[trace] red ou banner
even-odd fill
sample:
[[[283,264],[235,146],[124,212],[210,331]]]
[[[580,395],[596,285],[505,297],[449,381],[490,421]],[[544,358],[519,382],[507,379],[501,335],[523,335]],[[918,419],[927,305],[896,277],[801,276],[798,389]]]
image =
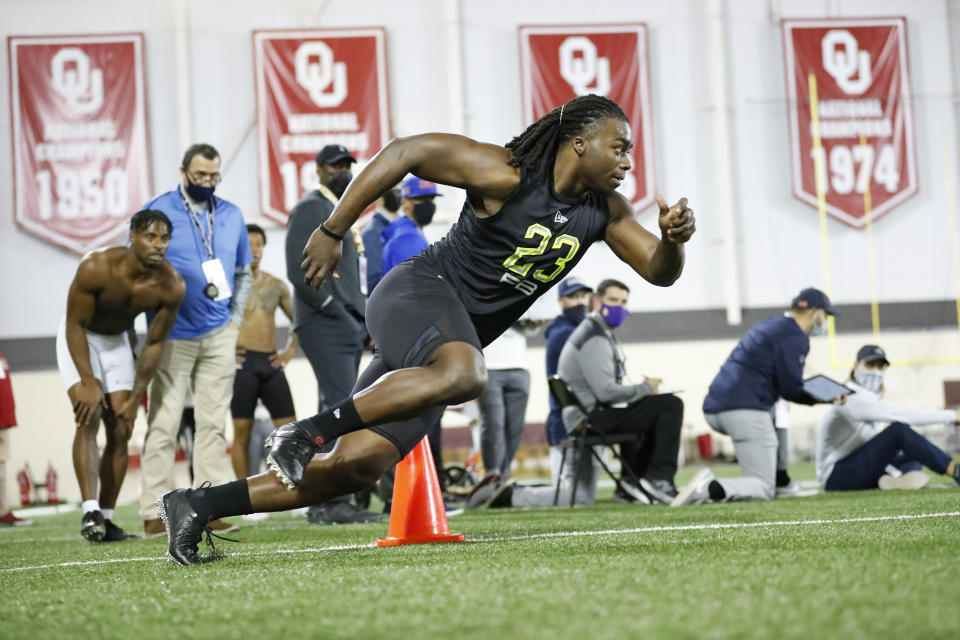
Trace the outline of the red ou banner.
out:
[[[106,34],[93,36],[12,36],[8,38],[14,178],[15,221],[21,228],[45,240],[81,255],[123,234],[135,209],[151,196],[142,34]]]
[[[525,126],[531,124],[544,114],[579,95],[598,94],[617,102],[624,110],[630,120],[634,145],[631,158],[633,167],[618,190],[631,201],[637,211],[654,201],[654,163],[652,137],[652,114],[649,84],[647,30],[645,24],[618,24],[573,27],[551,26],[521,26],[519,30],[521,57],[522,92]]]
[[[816,207],[818,203],[814,154],[819,152],[827,214],[858,229],[866,225],[868,211],[875,220],[917,192],[914,128],[906,44],[906,18],[861,19],[837,20],[783,20],[783,28],[792,156],[793,192],[797,198]],[[822,142],[822,151],[814,151],[814,119]],[[817,113],[813,114],[811,87],[816,91]]]
[[[390,138],[386,56],[386,34],[383,28],[337,30],[257,31],[253,34],[257,103],[260,193],[263,215],[279,223],[286,224],[287,214],[305,192],[317,185],[315,155],[326,144],[338,144],[347,148],[362,165],[380,150]]]

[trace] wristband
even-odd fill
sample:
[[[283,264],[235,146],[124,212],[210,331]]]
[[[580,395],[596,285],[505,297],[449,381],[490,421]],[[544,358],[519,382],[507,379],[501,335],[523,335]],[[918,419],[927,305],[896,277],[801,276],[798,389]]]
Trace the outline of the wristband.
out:
[[[326,235],[330,237],[339,241],[344,241],[344,236],[336,234],[325,227],[324,223],[320,223],[319,229]]]

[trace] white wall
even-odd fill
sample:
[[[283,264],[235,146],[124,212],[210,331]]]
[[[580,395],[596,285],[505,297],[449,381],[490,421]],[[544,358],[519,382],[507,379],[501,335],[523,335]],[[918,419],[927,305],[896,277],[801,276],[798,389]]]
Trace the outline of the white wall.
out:
[[[445,48],[445,0],[286,1],[230,0],[186,1],[195,138],[214,143],[225,157],[237,151],[218,192],[241,205],[250,221],[258,221],[251,30],[271,28],[384,25],[387,29],[393,130],[398,135],[454,128],[463,114],[469,136],[502,144],[521,130],[517,25],[645,21],[649,25],[657,186],[670,200],[687,195],[698,214],[699,231],[689,246],[686,273],[675,286],[663,290],[640,284],[601,245],[592,250],[577,273],[591,282],[614,274],[637,286],[631,305],[642,310],[723,308],[717,221],[711,205],[716,196],[707,90],[704,3],[698,0],[586,3],[579,0],[462,0],[465,114],[449,113],[451,58]],[[952,300],[958,287],[950,272],[951,240],[947,232],[946,180],[956,181],[958,163],[951,70],[948,24],[957,14],[948,15],[945,0],[727,0],[725,21],[738,235],[739,276],[744,307],[783,305],[802,286],[823,284],[817,212],[792,198],[779,17],[906,15],[915,106],[920,193],[876,224],[880,301]],[[175,185],[180,154],[175,67],[175,10],[181,0],[150,2],[143,0],[0,0],[0,35],[141,31],[145,32],[153,184],[157,192]],[[8,83],[1,82],[0,95],[0,209],[9,212],[0,217],[0,337],[53,336],[78,258],[24,234],[13,223]],[[829,221],[835,299],[843,304],[868,301],[865,233]],[[458,213],[463,196],[448,189],[431,236],[438,237]],[[652,209],[640,217],[648,227],[656,226]],[[0,68],[7,69],[7,49],[0,49]],[[943,161],[944,139],[949,151],[949,175]],[[269,234],[272,244],[280,245],[281,230]],[[282,274],[282,261],[265,267]]]

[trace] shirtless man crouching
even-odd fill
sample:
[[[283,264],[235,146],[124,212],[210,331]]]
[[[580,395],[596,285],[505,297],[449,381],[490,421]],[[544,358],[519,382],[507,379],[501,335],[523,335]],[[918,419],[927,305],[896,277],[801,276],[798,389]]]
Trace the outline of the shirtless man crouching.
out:
[[[90,542],[114,542],[136,537],[123,531],[112,522],[115,505],[127,468],[127,447],[140,399],[160,360],[164,342],[176,319],[185,291],[184,281],[165,257],[173,226],[163,211],[141,210],[130,221],[130,245],[91,252],[81,261],[69,290],[66,317],[60,324],[57,336],[57,364],[74,410],[76,429],[73,445],[73,460],[82,498],[81,535]],[[137,315],[144,311],[155,314],[136,365],[127,332],[132,329]],[[100,459],[96,439],[101,417],[105,425],[106,445]],[[100,480],[99,501],[97,497],[98,475]]]

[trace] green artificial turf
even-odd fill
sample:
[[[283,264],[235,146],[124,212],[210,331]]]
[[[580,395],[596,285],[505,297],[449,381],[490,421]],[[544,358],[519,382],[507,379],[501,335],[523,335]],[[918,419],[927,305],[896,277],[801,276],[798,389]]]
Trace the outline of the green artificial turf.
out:
[[[320,527],[283,513],[261,522],[241,524],[245,544],[217,543],[227,557],[207,565],[180,568],[164,560],[165,538],[95,546],[79,538],[79,512],[37,518],[33,527],[0,529],[0,637],[5,638],[390,638],[793,638],[934,638],[955,636],[960,626],[960,489],[927,489],[913,492],[855,492],[755,503],[736,503],[678,508],[614,504],[602,495],[597,505],[573,509],[476,511],[449,519],[453,530],[467,535],[468,543],[380,548],[365,546],[386,533],[387,524]],[[118,510],[117,523],[137,531],[137,510],[130,506]],[[955,514],[909,519],[863,520],[907,514]],[[815,520],[835,521],[812,524],[765,524]]]

